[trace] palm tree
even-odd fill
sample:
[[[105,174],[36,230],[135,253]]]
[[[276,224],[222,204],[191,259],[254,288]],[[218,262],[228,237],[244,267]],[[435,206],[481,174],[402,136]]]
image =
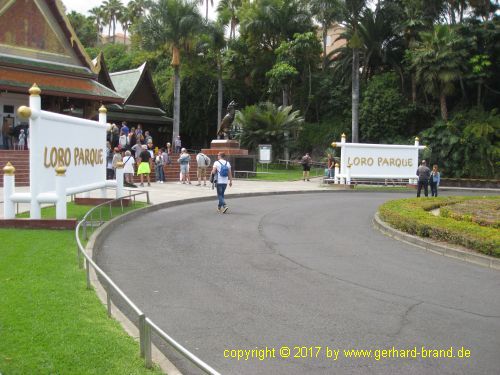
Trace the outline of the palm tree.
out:
[[[106,13],[108,19],[110,30],[112,25],[113,35],[113,44],[115,43],[116,35],[116,24],[121,15],[123,9],[123,5],[121,0],[105,0],[102,5],[103,9]],[[108,32],[109,37],[110,32]]]
[[[99,45],[101,38],[101,36],[103,29],[105,17],[106,16],[104,11],[102,7],[95,7],[89,10],[89,14],[93,17],[95,21],[96,31],[96,45]]]
[[[219,18],[223,19],[227,18],[229,20],[230,28],[229,39],[231,40],[235,38],[235,34],[237,25],[239,24],[239,20],[237,16],[238,9],[242,6],[242,0],[220,0],[217,7],[217,11],[219,15]]]
[[[218,105],[217,126],[221,125],[222,117],[223,91],[223,79],[222,75],[223,71],[222,66],[222,53],[226,46],[226,41],[224,35],[224,27],[221,23],[217,22],[209,22],[206,27],[206,33],[208,37],[208,43],[207,47],[209,56],[215,59],[217,67],[218,93]]]
[[[214,2],[213,4],[213,0],[197,0],[200,5],[203,5],[201,4],[206,3],[206,14],[205,21],[208,21],[208,17],[209,3],[213,8]]]
[[[195,3],[190,2],[183,0],[160,0],[152,5],[150,12],[139,26],[139,33],[145,48],[151,50],[166,50],[171,49],[172,53],[172,57],[171,64],[174,69],[174,101],[173,116],[174,118],[172,140],[174,141],[180,133],[180,58],[181,50],[186,49],[196,33],[201,29],[202,23],[202,19]]]
[[[133,14],[130,7],[124,7],[120,15],[119,16],[118,20],[121,24],[124,33],[123,40],[124,45],[126,42],[126,38],[127,32],[132,24],[134,15]]]
[[[462,48],[455,48],[460,41],[458,35],[454,33],[452,29],[446,25],[435,25],[433,32],[420,32],[421,41],[416,43],[414,48],[408,52],[411,68],[415,69],[417,82],[422,84],[425,92],[439,97],[441,114],[442,119],[448,121],[447,96],[453,92],[454,88],[454,81],[458,80],[461,73],[461,69],[465,64],[466,51]]]
[[[152,4],[153,3],[149,0],[130,0],[127,6],[129,10],[131,17],[132,24],[133,23],[137,23],[140,18],[143,17],[150,8]]]
[[[316,20],[321,24],[322,32],[323,52],[323,56],[322,69],[325,70],[327,65],[328,57],[326,52],[327,44],[327,40],[328,30],[331,25],[336,21],[340,21],[341,15],[341,6],[339,0],[314,0],[310,2],[311,13],[315,15]]]
[[[257,0],[251,3],[245,3],[246,8],[241,20],[241,31],[260,43],[263,48],[275,51],[282,41],[291,40],[295,33],[302,33],[312,30],[312,25],[311,16],[304,3],[299,0]]]
[[[344,10],[349,27],[352,31],[351,37],[349,41],[349,46],[352,50],[352,142],[357,144],[359,137],[359,88],[360,48],[364,45],[359,32],[359,21],[364,8],[365,8],[365,0],[345,0],[344,6]]]
[[[292,111],[292,106],[283,106],[277,107],[274,103],[266,102],[251,106],[248,106],[241,111],[236,111],[235,121],[235,125],[241,128],[242,132],[239,136],[242,145],[252,150],[256,150],[259,144],[273,144],[273,155],[281,155],[286,145],[288,134],[296,134],[304,120],[299,111]]]

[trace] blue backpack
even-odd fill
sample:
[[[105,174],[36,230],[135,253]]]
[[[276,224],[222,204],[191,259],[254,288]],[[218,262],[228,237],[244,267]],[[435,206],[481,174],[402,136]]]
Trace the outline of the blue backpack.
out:
[[[223,163],[219,162],[221,166],[221,168],[219,172],[219,175],[222,177],[228,177],[229,173],[229,169],[227,165],[227,161],[226,160],[226,164],[221,164]]]

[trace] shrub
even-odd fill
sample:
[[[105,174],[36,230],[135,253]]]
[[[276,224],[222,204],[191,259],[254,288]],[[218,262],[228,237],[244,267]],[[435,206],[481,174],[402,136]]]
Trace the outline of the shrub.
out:
[[[485,254],[500,257],[500,232],[493,227],[482,226],[473,221],[457,220],[451,217],[433,215],[430,211],[436,208],[445,209],[457,204],[461,204],[468,201],[472,201],[482,206],[484,202],[491,201],[497,206],[500,201],[500,196],[487,198],[467,197],[444,197],[425,199],[416,198],[396,200],[387,202],[378,209],[381,219],[387,222],[397,229],[412,234],[452,243],[476,250]]]

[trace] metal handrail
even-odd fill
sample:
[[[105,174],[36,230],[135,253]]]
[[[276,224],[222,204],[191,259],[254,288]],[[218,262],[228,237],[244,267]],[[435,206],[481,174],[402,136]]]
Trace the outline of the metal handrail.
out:
[[[110,220],[112,216],[112,204],[119,201],[123,213],[123,199],[128,199],[133,198],[134,204],[138,195],[146,195],[147,203],[150,203],[149,198],[149,192],[145,191],[134,192],[133,195],[129,190],[129,195],[102,203],[90,209],[78,223],[75,230],[75,234],[77,245],[77,256],[79,267],[83,267],[81,259],[81,255],[83,255],[85,262],[87,289],[91,289],[90,274],[90,267],[93,267],[97,275],[101,276],[107,283],[108,288],[104,288],[106,293],[106,300],[108,316],[111,317],[111,300],[110,289],[118,295],[135,313],[139,319],[140,355],[145,361],[145,366],[151,369],[153,365],[152,358],[152,331],[156,332],[160,338],[182,354],[188,360],[206,373],[212,375],[221,375],[215,370],[181,345],[162,330],[150,319],[146,317],[145,313],[141,310],[135,304],[113,281],[94,261],[86,252],[80,238],[80,228],[83,228],[85,240],[88,239],[87,232],[87,228],[89,221],[93,223],[93,216],[95,211],[99,210],[99,217],[98,226],[103,225],[102,214],[102,208],[109,205]],[[90,224],[91,228],[94,228],[94,224]]]

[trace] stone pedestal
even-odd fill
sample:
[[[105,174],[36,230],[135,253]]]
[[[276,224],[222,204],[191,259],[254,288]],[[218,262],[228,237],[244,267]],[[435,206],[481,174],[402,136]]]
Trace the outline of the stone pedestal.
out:
[[[236,177],[238,171],[243,171],[246,173],[255,171],[255,157],[249,154],[248,149],[241,149],[238,141],[234,140],[213,140],[209,149],[202,149],[202,152],[211,158],[213,164],[217,159],[217,154],[220,152],[224,152],[226,156],[226,160],[230,162],[233,168],[233,172]]]
[[[210,149],[202,149],[202,152],[209,156],[216,155],[220,152],[225,152],[226,156],[241,155],[248,155],[248,150],[240,148],[239,142],[235,140],[213,140],[210,145]]]

